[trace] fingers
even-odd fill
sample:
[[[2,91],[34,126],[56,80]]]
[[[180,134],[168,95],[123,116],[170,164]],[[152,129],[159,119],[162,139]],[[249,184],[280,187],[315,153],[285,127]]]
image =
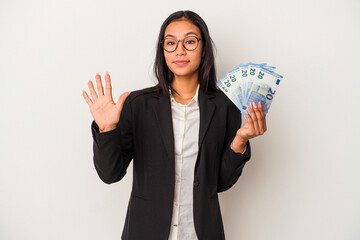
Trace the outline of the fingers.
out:
[[[261,115],[262,118],[265,118],[265,113],[264,112],[265,110],[260,101],[258,104],[259,111]]]
[[[254,133],[255,131],[254,127],[254,123],[251,117],[247,111],[245,111],[245,115],[246,117],[249,130],[250,133]],[[249,108],[250,110],[250,105]]]
[[[263,124],[263,128],[265,133],[267,130],[265,115],[264,111],[265,111],[264,107],[262,105],[260,101],[259,103],[259,111],[261,114],[262,119],[264,119]]]
[[[97,88],[99,96],[100,97],[104,95],[103,88],[101,80],[101,77],[99,73],[98,74],[97,72],[96,77]]]
[[[253,121],[253,125],[255,132],[254,134],[256,135],[260,135],[257,133],[259,133],[258,118],[258,117],[255,112],[255,110],[257,110],[256,104],[255,106],[252,101],[251,103],[250,101],[249,105],[249,109],[251,117]]]
[[[256,117],[257,120],[255,125],[255,129],[257,129],[256,134],[259,135],[263,135],[265,131],[264,129],[264,125],[265,119],[263,114],[261,114],[262,111],[260,109],[261,105],[260,101],[258,105],[256,105],[253,101],[252,103]]]
[[[99,98],[98,97],[104,96],[103,87],[101,80],[101,77],[99,73],[97,73],[96,76],[96,80],[97,88],[99,96],[97,94],[94,88],[93,82],[90,79],[88,83],[88,84],[91,96],[94,102],[95,101]],[[107,95],[110,95],[111,97],[111,86],[110,77],[107,71],[105,78],[106,83]],[[87,93],[86,96],[88,96]],[[85,96],[84,97],[85,99]]]
[[[95,91],[94,86],[91,80],[88,82],[88,84],[89,88],[92,99],[95,101],[99,98],[98,97]]]
[[[261,104],[260,102],[257,106],[255,103],[251,102],[249,104],[248,111],[245,111],[245,115],[247,120],[247,123],[243,125],[244,126],[239,129],[239,136],[240,134],[243,139],[250,139],[259,135],[261,135],[265,133],[266,129],[266,124],[265,115]]]
[[[119,98],[116,105],[118,105],[120,109],[120,111],[121,111],[126,98],[127,98],[130,93],[131,92],[126,92],[122,94]]]
[[[93,103],[89,97],[85,90],[82,91],[83,96],[89,107],[91,107],[91,106]]]
[[[251,114],[253,122],[255,133],[255,135],[263,135],[266,131],[267,129],[265,116],[263,108],[260,101],[257,106],[254,102],[251,102],[249,105],[250,114]]]
[[[106,96],[110,96],[112,99],[112,88],[110,76],[108,72],[106,72],[105,77],[106,90],[105,92]]]

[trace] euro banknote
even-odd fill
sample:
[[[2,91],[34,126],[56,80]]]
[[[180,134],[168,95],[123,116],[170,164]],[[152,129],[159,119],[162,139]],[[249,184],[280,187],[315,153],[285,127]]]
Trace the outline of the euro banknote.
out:
[[[249,62],[248,64],[241,64],[228,71],[217,83],[218,86],[234,104],[238,107],[242,114],[248,111],[249,103],[254,101],[257,105],[260,102],[263,107],[265,115],[267,114],[275,96],[279,85],[283,78],[284,77],[274,71],[276,67],[267,65],[267,63],[256,64],[256,63]]]

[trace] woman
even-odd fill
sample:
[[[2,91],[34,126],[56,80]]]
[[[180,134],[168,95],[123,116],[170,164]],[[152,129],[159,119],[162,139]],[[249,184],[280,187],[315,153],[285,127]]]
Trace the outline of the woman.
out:
[[[106,90],[104,95],[100,74],[96,76],[98,96],[90,80],[89,87],[92,99],[83,90],[83,95],[90,108],[94,120],[92,124],[94,164],[100,179],[109,184],[119,181],[124,177],[129,163],[133,158],[133,185],[121,239],[130,240],[186,239],[213,240],[225,239],[217,192],[223,192],[233,186],[240,176],[245,163],[250,159],[250,150],[249,139],[262,134],[266,131],[266,121],[261,105],[253,104],[250,108],[251,117],[246,113],[247,122],[241,127],[241,113],[236,107],[216,86],[216,77],[212,44],[206,24],[196,13],[189,11],[180,11],[172,14],[165,20],[160,31],[154,70],[159,83],[153,87],[122,94],[115,105],[111,93],[111,83],[109,73],[105,74]]]

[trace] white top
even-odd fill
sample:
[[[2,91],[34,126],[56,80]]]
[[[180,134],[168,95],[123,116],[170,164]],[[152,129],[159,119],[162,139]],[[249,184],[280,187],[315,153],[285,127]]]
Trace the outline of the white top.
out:
[[[174,134],[175,156],[175,184],[174,201],[171,226],[169,237],[169,240],[197,240],[193,219],[193,191],[194,171],[198,150],[199,126],[200,113],[199,110],[198,98],[199,84],[195,94],[190,102],[186,105],[176,102],[170,91],[170,95],[172,114],[172,118]]]
[[[198,150],[199,124],[200,114],[199,109],[198,98],[199,84],[196,93],[190,102],[186,105],[176,102],[170,92],[173,128],[174,132],[175,158],[175,184],[174,201],[172,219],[169,240],[197,240],[193,219],[193,191],[194,171]]]

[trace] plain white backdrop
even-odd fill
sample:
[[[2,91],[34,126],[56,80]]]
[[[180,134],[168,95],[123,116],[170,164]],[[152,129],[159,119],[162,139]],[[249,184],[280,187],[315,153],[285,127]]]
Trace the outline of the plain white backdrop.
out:
[[[98,72],[103,76],[109,70],[113,85],[113,95],[116,101],[121,93],[151,86],[156,84],[152,72],[157,35],[165,18],[174,11],[190,9],[198,13],[206,22],[217,48],[216,61],[218,78],[236,65],[250,61],[274,65],[284,77],[267,118],[268,130],[265,135],[252,140],[252,158],[247,164],[238,182],[229,190],[219,195],[227,240],[340,240],[360,240],[360,201],[359,112],[360,0],[300,0],[164,1],[98,1],[0,0],[0,115],[0,240],[52,240],[77,239],[96,240],[100,239],[115,240],[121,237],[132,181],[132,162],[123,180],[110,185],[101,182],[93,166],[92,139],[90,128],[92,117],[81,93],[84,88],[88,93],[87,83]]]

